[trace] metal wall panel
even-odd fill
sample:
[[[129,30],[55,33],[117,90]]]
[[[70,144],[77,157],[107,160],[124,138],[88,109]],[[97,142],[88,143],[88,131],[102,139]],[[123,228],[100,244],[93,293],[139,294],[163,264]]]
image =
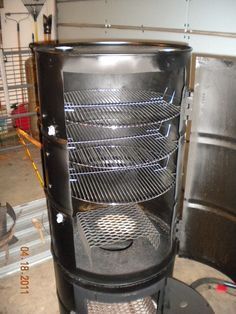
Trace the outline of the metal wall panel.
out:
[[[192,126],[190,140],[190,145],[187,171],[185,197],[183,213],[183,229],[180,248],[180,255],[204,262],[217,268],[236,280],[236,199],[235,195],[236,191],[236,91],[236,60],[227,60],[202,57],[197,57]]]
[[[190,0],[189,3],[189,16],[188,20],[189,28],[192,29],[209,31],[226,32],[236,32],[236,22],[235,18],[236,6],[236,0],[207,0],[209,1],[201,0]]]
[[[187,23],[188,35],[188,44],[194,48],[194,52],[199,53],[219,54],[223,55],[234,56],[236,55],[236,21],[235,17],[236,7],[236,0],[230,0],[223,1],[219,0],[210,0],[206,1],[202,0],[190,0],[189,3]]]
[[[58,3],[57,5],[58,9],[57,12],[58,12],[57,21],[59,23],[71,23],[75,22],[80,23],[88,22],[95,23],[103,23],[105,22],[105,18],[104,18],[107,14],[106,10],[107,6],[105,2],[106,1],[78,1],[76,2],[66,2]],[[69,30],[67,28],[68,34],[69,37],[70,35]],[[60,27],[58,31],[60,32]]]
[[[150,0],[146,1],[138,0],[109,0],[105,1],[82,1],[57,3],[58,11],[58,36],[60,41],[74,40],[84,38],[120,38],[157,39],[161,40],[163,39],[182,42],[185,41],[184,36],[184,30],[186,22],[186,18],[187,4],[185,0],[181,0],[177,2],[172,0]],[[166,33],[156,32],[119,29],[112,29],[113,25],[132,26],[136,26],[140,27],[145,26],[180,29],[181,33],[169,33],[169,38],[166,38]],[[96,28],[96,26],[88,28],[80,28],[60,26],[61,23],[82,23],[107,25],[107,28]]]
[[[135,39],[139,41],[146,40],[153,40],[166,41],[167,37],[165,32],[160,32],[158,33],[149,31],[141,32],[129,30],[123,31],[125,30],[107,29],[91,28],[87,29],[74,27],[66,28],[68,27],[61,27],[59,33],[59,37],[61,42],[74,42],[78,40],[85,39],[85,40],[92,39],[92,40],[97,39],[116,39],[118,40]],[[182,34],[168,33],[168,41],[182,43],[187,43],[182,38]]]
[[[102,22],[104,23],[130,25],[135,25],[158,26],[172,28],[184,28],[185,20],[186,1],[184,0],[177,1],[169,0],[150,0],[146,1],[138,0],[108,0],[106,1],[83,1],[58,3],[58,23],[72,22],[83,23],[81,22],[94,23]]]
[[[109,23],[113,24],[136,25],[155,26],[159,27],[174,28],[180,28],[184,29],[185,19],[186,1],[180,1],[166,0],[150,0],[146,1],[138,0],[108,0],[107,3],[107,18]]]
[[[150,39],[170,41],[186,42],[193,47],[193,51],[197,53],[204,53],[233,56],[236,56],[236,24],[234,16],[234,12],[236,12],[236,2],[232,0],[220,1],[222,0],[211,0],[207,1],[201,0],[150,0],[146,1],[138,0],[126,0],[68,1],[62,1],[57,0],[58,14],[58,37],[60,41],[75,41],[81,39],[107,38],[122,39]],[[60,23],[71,23],[86,24],[81,27],[63,26]],[[152,30],[144,29],[151,26]]]
[[[200,54],[206,54],[206,53],[210,54],[228,56],[236,56],[236,35],[235,38],[216,36],[198,35],[190,34],[188,37],[188,42],[191,47],[193,47],[193,51],[196,53]]]

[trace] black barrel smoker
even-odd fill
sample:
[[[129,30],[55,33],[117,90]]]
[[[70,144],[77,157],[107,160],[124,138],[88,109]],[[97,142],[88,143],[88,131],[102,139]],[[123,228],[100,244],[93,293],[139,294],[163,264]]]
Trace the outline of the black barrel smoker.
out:
[[[36,48],[36,55],[40,101],[40,127],[41,131],[43,168],[47,200],[58,295],[61,313],[108,313],[122,314],[138,313],[213,313],[206,301],[196,292],[182,283],[171,278],[175,256],[178,249],[178,214],[180,209],[182,166],[182,156],[185,130],[183,101],[191,52],[191,48],[183,45],[156,43],[146,43],[101,42],[97,43],[81,43],[70,46],[46,47]]]

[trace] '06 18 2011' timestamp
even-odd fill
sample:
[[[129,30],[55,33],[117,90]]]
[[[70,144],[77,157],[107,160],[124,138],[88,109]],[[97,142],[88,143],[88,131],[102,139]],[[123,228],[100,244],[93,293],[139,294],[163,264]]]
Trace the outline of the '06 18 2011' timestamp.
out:
[[[29,247],[25,246],[22,246],[20,249],[20,260],[21,258],[20,265],[20,293],[23,294],[29,294],[29,273],[28,275],[29,267],[29,263],[27,260],[27,259],[29,256]]]

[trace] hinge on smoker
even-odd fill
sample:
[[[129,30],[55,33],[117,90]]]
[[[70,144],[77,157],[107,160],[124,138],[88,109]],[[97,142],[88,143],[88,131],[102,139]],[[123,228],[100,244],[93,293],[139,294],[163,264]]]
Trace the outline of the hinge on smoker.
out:
[[[175,228],[175,235],[178,240],[181,241],[181,238],[183,230],[183,221],[181,220],[177,220]]]
[[[191,119],[192,121],[192,110],[193,100],[193,96],[194,92],[186,89],[186,91],[184,93],[183,103],[184,113],[184,120],[190,121]]]

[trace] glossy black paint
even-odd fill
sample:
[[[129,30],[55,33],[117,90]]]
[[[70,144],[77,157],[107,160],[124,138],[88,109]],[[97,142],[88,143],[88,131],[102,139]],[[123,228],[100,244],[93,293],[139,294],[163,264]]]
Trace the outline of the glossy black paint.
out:
[[[124,302],[147,296],[154,296],[160,292],[163,298],[166,278],[172,274],[177,245],[175,234],[176,210],[179,187],[181,183],[181,173],[178,177],[177,185],[161,196],[149,201],[140,203],[141,208],[152,217],[157,217],[168,225],[168,239],[166,249],[160,252],[160,259],[156,265],[142,271],[111,276],[85,271],[76,259],[81,253],[76,246],[76,213],[83,210],[84,201],[76,199],[72,199],[69,178],[69,159],[65,119],[63,93],[70,90],[96,88],[115,88],[152,90],[163,93],[167,86],[170,95],[175,91],[174,104],[180,106],[184,87],[187,77],[186,73],[189,61],[191,49],[187,47],[161,44],[145,45],[134,44],[126,45],[115,45],[107,43],[103,44],[75,45],[73,50],[65,52],[51,47],[36,48],[40,104],[40,120],[41,138],[43,146],[43,164],[51,234],[52,238],[52,252],[54,257],[58,296],[62,313],[68,313],[72,310],[80,314],[87,313],[87,300],[94,300],[102,302]],[[164,122],[161,127],[160,132],[166,133],[169,129],[171,139],[179,141],[179,150],[182,150],[182,136],[185,130],[181,118],[177,117],[171,121]],[[171,164],[176,166],[178,157],[176,152],[170,158]],[[122,60],[121,64],[116,65],[115,59],[111,64],[109,56]],[[49,135],[49,126],[54,126],[55,134]],[[110,61],[104,64],[104,57]],[[64,218],[58,222],[58,215]]]

